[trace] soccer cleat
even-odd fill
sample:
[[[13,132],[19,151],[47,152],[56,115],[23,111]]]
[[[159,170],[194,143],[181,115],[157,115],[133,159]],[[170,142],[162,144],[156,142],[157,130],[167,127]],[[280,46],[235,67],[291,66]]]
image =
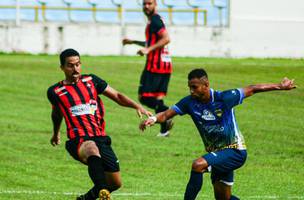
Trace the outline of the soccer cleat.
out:
[[[158,133],[157,137],[169,137],[170,136],[170,132],[168,131],[164,133]]]
[[[107,189],[103,189],[99,191],[99,200],[110,200],[110,193]]]
[[[157,135],[159,137],[169,137],[170,133],[169,130],[171,130],[174,124],[172,119],[170,119],[165,122],[166,124],[166,130],[168,130],[164,133],[162,133],[162,132]]]

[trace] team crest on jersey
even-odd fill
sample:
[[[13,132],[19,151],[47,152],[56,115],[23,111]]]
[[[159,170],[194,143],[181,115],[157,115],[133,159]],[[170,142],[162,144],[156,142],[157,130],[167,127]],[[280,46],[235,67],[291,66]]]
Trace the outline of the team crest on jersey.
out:
[[[217,117],[221,117],[223,113],[224,112],[220,109],[216,109],[215,112],[215,113]]]
[[[202,111],[204,112],[203,113],[201,117],[201,118],[208,121],[213,120],[215,120],[216,119],[214,115],[209,111],[206,109]]]

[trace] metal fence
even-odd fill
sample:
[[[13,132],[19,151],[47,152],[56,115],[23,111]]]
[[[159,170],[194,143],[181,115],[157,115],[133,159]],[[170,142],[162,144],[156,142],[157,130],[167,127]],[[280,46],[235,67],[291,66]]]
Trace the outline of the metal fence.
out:
[[[145,18],[142,13],[142,0],[128,0],[122,1],[109,0],[107,3],[106,0],[0,0],[0,20],[15,20],[18,25],[20,21],[51,22],[83,22],[106,23],[143,23]],[[200,26],[229,26],[229,0],[170,0],[158,0],[158,11],[164,18],[166,22],[172,25],[177,24]]]

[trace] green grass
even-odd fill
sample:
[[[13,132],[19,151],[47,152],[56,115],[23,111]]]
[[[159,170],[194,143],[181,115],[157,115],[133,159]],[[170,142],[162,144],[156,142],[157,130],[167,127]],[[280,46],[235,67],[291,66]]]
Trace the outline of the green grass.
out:
[[[304,106],[304,61],[287,59],[227,59],[205,58],[174,58],[174,69],[169,88],[169,93],[165,101],[168,105],[172,105],[188,93],[186,76],[191,69],[203,66],[208,71],[211,87],[222,90],[244,86],[255,83],[278,82],[285,76],[295,79],[299,89],[291,91],[278,91],[258,94],[244,101],[243,105],[236,107],[236,116],[248,147],[248,159],[244,167],[236,171],[235,182],[233,192],[242,199],[304,199],[304,154],[303,134],[304,130],[303,116]],[[92,185],[88,176],[86,167],[73,160],[65,150],[65,126],[61,126],[62,144],[54,149],[49,143],[52,127],[50,116],[50,106],[46,97],[46,88],[65,77],[58,66],[58,56],[5,55],[1,53],[0,58],[0,159],[0,199],[36,200],[47,199],[74,199],[75,193],[85,193]],[[103,97],[106,109],[106,131],[112,137],[114,149],[120,160],[123,187],[112,195],[114,200],[137,199],[182,199],[189,175],[192,160],[205,153],[201,140],[189,116],[175,118],[175,125],[170,138],[157,138],[158,126],[152,127],[143,134],[137,129],[139,121],[134,110],[117,106],[116,104]],[[144,59],[137,57],[90,57],[84,56],[82,60],[84,73],[94,73],[104,79],[114,88],[136,100],[139,77],[144,65]],[[204,185],[198,199],[213,199],[213,192],[208,173],[204,179]]]

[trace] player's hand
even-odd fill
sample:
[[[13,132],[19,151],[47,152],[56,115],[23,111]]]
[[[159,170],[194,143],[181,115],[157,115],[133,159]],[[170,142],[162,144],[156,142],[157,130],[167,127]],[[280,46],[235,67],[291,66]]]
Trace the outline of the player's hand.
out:
[[[56,134],[54,134],[51,139],[50,142],[52,146],[55,146],[60,144],[60,134],[54,135]]]
[[[122,40],[122,44],[125,45],[129,44],[133,44],[133,41],[127,38],[125,38]]]
[[[280,89],[285,90],[290,90],[296,88],[296,85],[294,83],[294,79],[291,80],[286,77],[284,78],[283,79],[280,84]]]
[[[149,49],[147,48],[144,48],[140,49],[137,53],[138,55],[143,56],[148,54],[149,53]]]
[[[147,126],[151,126],[155,124],[156,122],[156,118],[155,116],[153,117],[154,116],[150,117],[149,118],[145,120],[140,123],[139,128],[142,132],[143,131],[145,130]]]
[[[141,106],[140,107],[136,109],[138,115],[142,120],[142,115],[147,115],[145,116],[149,117],[154,115],[149,111],[148,111]]]

